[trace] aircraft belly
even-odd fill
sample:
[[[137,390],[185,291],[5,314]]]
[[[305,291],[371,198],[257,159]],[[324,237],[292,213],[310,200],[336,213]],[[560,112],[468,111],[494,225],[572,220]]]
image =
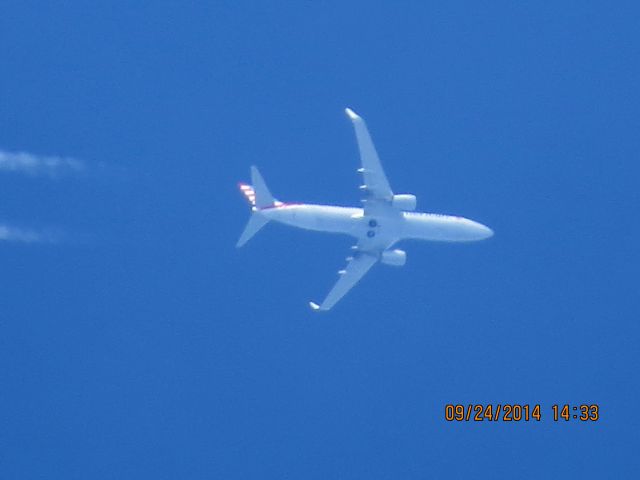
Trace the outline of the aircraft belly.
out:
[[[355,209],[336,207],[329,207],[310,205],[300,205],[275,209],[270,215],[273,220],[299,228],[316,231],[321,231],[333,233],[340,233],[353,234],[356,227],[357,223],[352,217]]]
[[[405,229],[405,237],[433,241],[446,241],[450,242],[463,241],[470,241],[478,239],[478,235],[472,222],[460,217],[433,215],[418,215],[406,218]]]

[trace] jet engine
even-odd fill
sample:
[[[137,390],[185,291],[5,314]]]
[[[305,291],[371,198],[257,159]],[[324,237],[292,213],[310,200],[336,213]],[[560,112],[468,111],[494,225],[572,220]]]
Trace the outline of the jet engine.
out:
[[[406,252],[398,249],[388,250],[382,252],[380,261],[384,264],[394,266],[401,266],[405,265],[406,261]]]
[[[415,211],[417,203],[417,199],[415,195],[407,194],[399,194],[393,196],[392,201],[392,206],[397,209],[405,211]]]

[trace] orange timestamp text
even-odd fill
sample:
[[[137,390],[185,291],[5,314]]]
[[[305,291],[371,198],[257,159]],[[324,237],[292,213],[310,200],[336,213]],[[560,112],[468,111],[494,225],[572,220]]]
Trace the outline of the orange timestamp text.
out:
[[[541,421],[543,417],[543,409],[540,404],[445,404],[445,420],[449,422],[486,422],[518,422],[523,421],[528,422],[532,421],[537,422]],[[594,422],[600,420],[600,407],[596,404],[554,404],[551,408],[551,418],[555,421],[568,421],[573,420]]]

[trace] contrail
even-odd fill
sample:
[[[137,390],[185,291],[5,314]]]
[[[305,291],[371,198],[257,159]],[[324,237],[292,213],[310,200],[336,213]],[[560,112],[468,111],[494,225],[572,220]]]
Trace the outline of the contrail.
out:
[[[52,231],[44,230],[23,229],[0,223],[0,242],[34,243],[58,243],[61,238],[61,235]]]
[[[24,152],[8,152],[0,149],[0,171],[22,173],[34,176],[44,175],[52,177],[68,173],[80,173],[85,171],[85,165],[83,161],[74,158],[54,156],[45,156]]]

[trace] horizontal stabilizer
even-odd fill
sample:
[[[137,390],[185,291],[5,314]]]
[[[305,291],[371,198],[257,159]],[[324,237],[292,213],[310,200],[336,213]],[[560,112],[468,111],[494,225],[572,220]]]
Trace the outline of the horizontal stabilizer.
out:
[[[237,249],[241,247],[257,233],[269,220],[258,212],[252,214],[247,224],[236,245]]]

